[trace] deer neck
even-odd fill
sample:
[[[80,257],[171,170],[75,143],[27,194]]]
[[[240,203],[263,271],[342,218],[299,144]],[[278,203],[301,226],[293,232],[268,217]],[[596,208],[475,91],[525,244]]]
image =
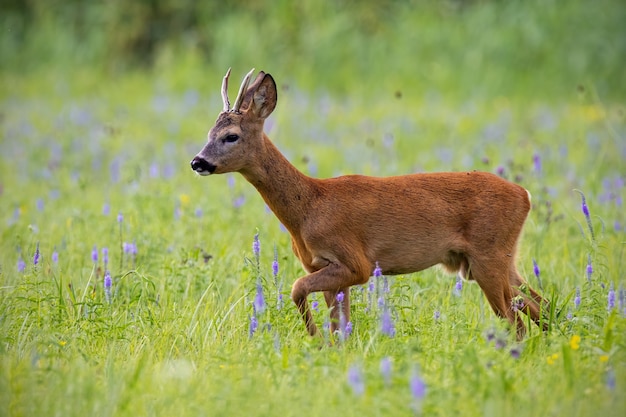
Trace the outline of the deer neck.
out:
[[[263,151],[257,160],[258,162],[255,166],[241,171],[242,176],[255,187],[269,207],[285,227],[291,232],[298,230],[305,216],[316,187],[315,180],[305,175],[288,161],[263,132]]]

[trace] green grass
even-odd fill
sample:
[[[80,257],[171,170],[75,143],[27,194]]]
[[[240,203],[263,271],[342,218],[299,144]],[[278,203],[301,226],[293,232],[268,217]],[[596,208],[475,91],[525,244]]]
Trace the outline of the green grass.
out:
[[[252,187],[238,175],[202,178],[193,175],[187,163],[199,149],[220,105],[217,90],[221,73],[211,75],[211,94],[174,90],[137,76],[126,76],[92,90],[80,90],[81,79],[72,84],[14,77],[4,98],[1,179],[1,345],[0,402],[3,415],[243,415],[412,414],[421,409],[424,415],[622,415],[625,409],[626,320],[622,306],[607,312],[607,297],[611,284],[618,295],[624,288],[624,231],[615,228],[626,221],[619,198],[623,198],[624,110],[581,95],[578,101],[553,105],[501,99],[482,100],[389,99],[375,103],[324,95],[320,97],[292,88],[282,93],[268,133],[298,167],[323,177],[350,172],[384,175],[421,171],[480,169],[496,172],[499,168],[533,192],[534,208],[527,223],[519,255],[520,270],[538,288],[531,259],[540,265],[543,292],[557,306],[547,335],[530,325],[528,337],[519,345],[490,310],[477,285],[465,284],[460,296],[454,294],[455,279],[437,269],[391,278],[390,298],[397,333],[393,339],[381,333],[379,312],[368,310],[367,290],[355,289],[353,311],[354,332],[343,345],[324,347],[308,336],[289,297],[290,285],[303,272],[290,249],[289,239]],[[259,318],[259,331],[248,337],[256,279],[261,276],[269,307]],[[275,245],[285,306],[278,310],[271,268]],[[109,304],[103,286],[103,247],[108,248],[113,285]],[[347,374],[354,366],[361,371],[366,388],[362,396],[353,393]],[[593,242],[580,207],[580,197],[573,189],[585,191],[596,238]],[[417,374],[427,385],[426,395],[417,405],[408,383]],[[392,358],[392,378],[387,384],[378,367],[384,357]],[[251,245],[257,231],[261,240],[260,269],[256,268]],[[498,349],[484,337],[494,330],[506,347]],[[137,257],[121,253],[124,241],[137,244]],[[328,312],[322,307],[315,318],[321,326]],[[541,173],[533,167],[533,155],[541,156]],[[589,258],[594,269],[590,282],[585,275]],[[32,260],[38,244],[42,257],[35,267]],[[94,245],[100,254],[96,266],[90,258]],[[576,288],[581,292],[581,307],[573,305]],[[25,271],[17,272],[18,259],[25,260]],[[513,348],[522,350],[519,360],[510,355]],[[572,337],[580,336],[580,345],[572,347]],[[243,204],[236,209],[233,202],[243,196]],[[58,264],[50,258],[57,251]]]
[[[6,30],[0,46],[0,416],[290,415],[561,416],[623,416],[626,412],[625,210],[626,110],[624,106],[622,6],[607,0],[598,5],[584,2],[441,2],[416,5],[401,2],[361,8],[343,2],[320,5],[311,2],[226,6],[216,12],[211,2],[198,10],[198,21],[187,28],[189,9],[165,10],[176,28],[155,49],[151,67],[134,66],[134,49],[119,51],[142,25],[127,25],[122,18],[140,19],[143,8],[125,9],[122,1],[80,8],[69,2],[60,9],[33,0],[31,22],[13,6],[0,16]],[[292,282],[305,273],[291,251],[290,239],[254,189],[238,174],[201,178],[192,173],[188,162],[200,150],[221,107],[219,83],[229,65],[236,80],[253,66],[271,73],[279,85],[278,107],[266,125],[267,134],[299,169],[319,178],[351,173],[385,176],[417,172],[479,170],[497,172],[529,189],[534,203],[519,247],[518,262],[521,273],[553,303],[548,333],[531,324],[525,340],[517,342],[505,323],[494,316],[478,286],[466,282],[456,295],[455,278],[436,268],[391,279],[390,302],[396,336],[382,334],[380,309],[370,306],[367,287],[353,289],[351,337],[334,344],[310,338],[289,296]],[[257,281],[261,281],[268,307],[258,318],[259,328],[249,336]],[[426,383],[425,397],[416,400],[408,387],[416,378]],[[317,325],[322,326],[329,314],[318,294]],[[360,394],[348,379],[354,373],[361,376],[365,388]],[[577,190],[583,191],[591,214],[588,226]],[[258,265],[251,247],[257,232],[262,245]],[[381,372],[381,362],[389,357],[393,366],[388,381]],[[110,296],[104,289],[105,269],[113,277]],[[271,267],[275,254],[281,268],[275,280]],[[615,309],[607,309],[610,289],[616,293]],[[123,250],[136,244],[136,256]]]

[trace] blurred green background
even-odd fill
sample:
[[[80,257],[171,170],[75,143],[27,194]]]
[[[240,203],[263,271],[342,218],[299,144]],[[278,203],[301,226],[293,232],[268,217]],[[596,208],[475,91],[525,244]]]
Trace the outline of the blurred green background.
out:
[[[550,101],[574,97],[581,88],[591,88],[602,99],[621,100],[626,88],[626,7],[622,0],[573,1],[392,1],[386,0],[344,1],[224,0],[220,1],[156,0],[129,1],[41,0],[4,0],[1,15],[0,65],[4,74],[28,74],[55,71],[66,76],[87,71],[109,77],[139,70],[173,73],[180,87],[198,86],[212,72],[222,73],[229,67],[242,71],[255,67],[276,75],[285,85],[294,84],[305,89],[321,88],[334,93],[403,94],[408,90],[423,93],[443,92],[447,95],[518,95]]]

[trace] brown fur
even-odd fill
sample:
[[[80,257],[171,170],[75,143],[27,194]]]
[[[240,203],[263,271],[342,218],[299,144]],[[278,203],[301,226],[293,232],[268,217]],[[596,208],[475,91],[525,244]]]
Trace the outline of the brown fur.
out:
[[[215,167],[215,173],[239,171],[259,192],[267,204],[291,234],[293,249],[308,274],[294,282],[291,297],[302,315],[309,333],[314,336],[318,332],[310,312],[307,296],[313,292],[324,292],[327,304],[331,307],[332,329],[337,329],[339,312],[335,305],[335,294],[344,291],[343,314],[349,320],[349,287],[367,282],[377,261],[387,275],[412,273],[441,263],[449,272],[458,272],[465,278],[475,280],[485,294],[494,312],[516,326],[518,338],[524,337],[525,326],[521,318],[512,308],[512,299],[520,296],[524,303],[521,309],[539,324],[541,320],[540,309],[547,306],[545,300],[525,283],[515,267],[516,246],[524,223],[530,209],[529,195],[525,189],[492,174],[476,172],[416,174],[383,178],[351,175],[328,179],[315,179],[304,175],[288,162],[263,132],[264,119],[273,111],[277,99],[275,83],[271,76],[261,72],[246,93],[240,112],[222,112],[209,134],[208,143],[192,162],[192,167],[200,162],[208,163]],[[234,143],[225,143],[222,139],[234,133],[241,137]]]

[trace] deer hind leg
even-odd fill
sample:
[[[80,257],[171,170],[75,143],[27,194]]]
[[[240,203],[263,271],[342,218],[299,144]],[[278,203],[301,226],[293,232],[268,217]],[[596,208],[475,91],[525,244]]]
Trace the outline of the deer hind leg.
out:
[[[329,263],[328,265],[318,270],[297,280],[293,285],[291,296],[304,320],[308,333],[312,336],[318,335],[318,330],[313,320],[309,305],[307,298],[310,293],[323,291],[328,304],[330,300],[329,308],[335,306],[336,300],[336,294],[343,290],[344,294],[344,300],[342,304],[342,309],[345,315],[346,323],[349,319],[349,296],[348,290],[350,286],[361,283],[366,279],[357,274],[345,265],[338,263]],[[334,322],[335,330],[339,322],[339,310],[336,308],[331,308],[331,331]]]
[[[526,330],[523,320],[519,316],[512,308],[513,290],[509,282],[509,264],[505,261],[501,261],[502,257],[495,256],[488,259],[481,258],[477,259],[470,258],[470,270],[473,278],[481,288],[496,315],[509,321],[516,329],[517,339],[520,340],[524,337]]]
[[[539,294],[527,284],[516,269],[513,263],[510,268],[509,281],[513,291],[514,298],[521,297],[524,305],[520,306],[521,311],[528,315],[538,326],[541,326],[544,331],[548,329],[548,321],[542,321],[542,312],[545,313],[549,310],[549,303]]]

